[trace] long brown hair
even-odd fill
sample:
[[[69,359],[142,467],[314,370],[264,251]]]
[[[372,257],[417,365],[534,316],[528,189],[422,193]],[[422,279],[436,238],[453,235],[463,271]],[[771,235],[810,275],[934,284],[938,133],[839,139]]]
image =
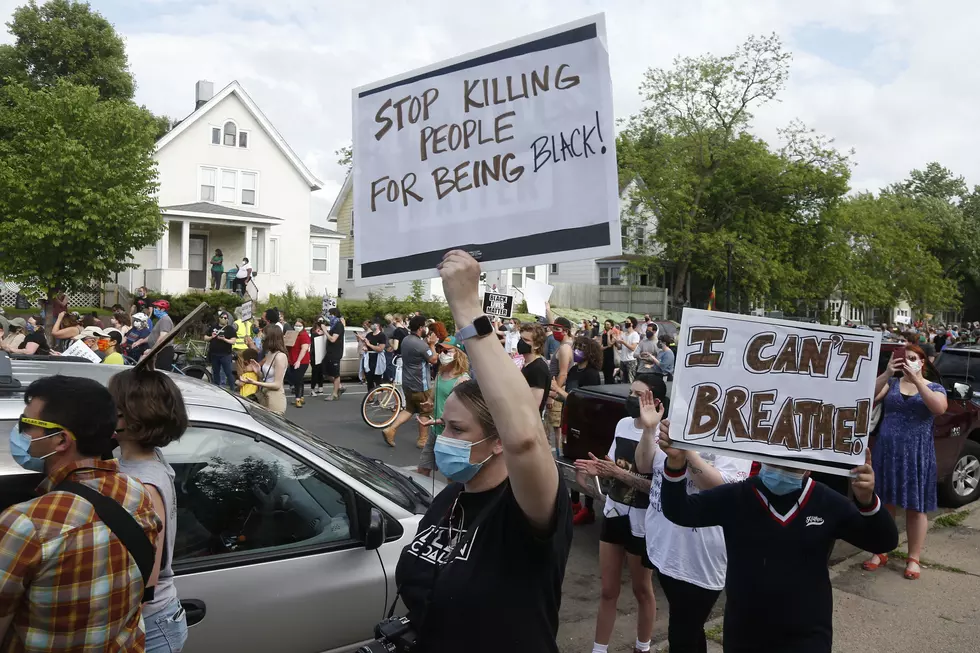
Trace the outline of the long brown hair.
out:
[[[575,339],[573,347],[582,351],[585,356],[586,366],[599,370],[602,370],[603,360],[602,350],[599,345],[591,337],[580,336]]]
[[[452,393],[473,415],[480,425],[485,437],[499,438],[493,419],[478,384],[475,380],[469,380],[456,385]]]
[[[452,377],[457,377],[461,376],[464,374],[468,374],[470,366],[468,356],[460,349],[444,346],[443,350],[452,350],[455,355],[452,365],[448,366],[448,371]],[[440,373],[447,370],[440,366]]]
[[[263,338],[262,343],[263,351],[268,352],[276,352],[287,353],[282,331],[278,325],[269,323],[263,331]]]

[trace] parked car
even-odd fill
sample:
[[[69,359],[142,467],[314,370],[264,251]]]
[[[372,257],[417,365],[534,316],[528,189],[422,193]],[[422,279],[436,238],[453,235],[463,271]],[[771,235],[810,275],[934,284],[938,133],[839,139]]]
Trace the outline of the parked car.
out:
[[[187,404],[190,426],[181,439],[165,448],[164,453],[175,471],[178,510],[174,565],[176,587],[191,629],[185,652],[349,651],[369,640],[395,594],[394,572],[401,550],[415,536],[420,518],[433,496],[444,485],[326,443],[300,427],[220,388],[188,377],[172,375]],[[47,359],[10,361],[0,353],[0,429],[8,433],[24,410],[24,390],[34,379],[53,374],[84,376],[104,383],[121,368]],[[6,437],[0,439],[0,509],[31,497],[40,477],[14,464]]]
[[[942,365],[941,360],[951,351],[961,352],[965,350],[946,350],[934,366],[928,366],[924,372],[927,379],[941,384],[947,389],[948,405],[946,413],[935,418],[934,434],[937,462],[939,495],[943,504],[953,508],[980,499],[980,407],[973,395],[973,387],[962,382],[964,378],[975,380],[976,375],[969,373],[970,365],[976,365],[975,371],[980,372],[980,347],[967,357],[967,372],[963,373],[962,360],[955,353]],[[630,389],[626,383],[579,388],[572,391],[565,403],[562,419],[562,434],[566,442],[558,462],[568,483],[585,492],[575,480],[574,460],[587,457],[589,452],[601,457],[607,454],[614,436],[616,424],[626,415],[625,401]],[[849,490],[847,477],[821,474],[814,476],[845,495]],[[884,370],[891,354],[899,345],[894,342],[882,343],[878,373]],[[944,368],[960,373],[946,378],[939,370]],[[878,430],[875,424],[869,443],[873,449]],[[668,397],[672,385],[668,382]]]

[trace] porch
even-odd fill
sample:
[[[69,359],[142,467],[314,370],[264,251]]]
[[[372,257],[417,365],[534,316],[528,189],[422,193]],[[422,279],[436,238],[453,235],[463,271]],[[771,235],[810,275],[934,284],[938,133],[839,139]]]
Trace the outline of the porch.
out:
[[[271,228],[282,223],[283,219],[202,202],[193,204],[160,208],[165,222],[165,232],[156,244],[155,251],[146,252],[151,260],[137,261],[143,270],[143,284],[152,291],[174,294],[211,289],[212,283],[210,261],[216,249],[222,250],[225,271],[233,270],[247,256],[256,274],[267,274],[278,269],[278,238],[271,234]],[[222,275],[219,288],[228,288],[227,275]]]

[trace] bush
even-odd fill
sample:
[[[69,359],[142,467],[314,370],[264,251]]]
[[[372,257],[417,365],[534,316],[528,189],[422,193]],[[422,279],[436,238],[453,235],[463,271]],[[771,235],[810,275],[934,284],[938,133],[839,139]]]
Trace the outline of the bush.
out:
[[[379,296],[372,296],[365,300],[340,300],[337,305],[349,326],[359,326],[366,320],[381,318],[386,315],[399,313],[406,317],[409,313],[420,311],[424,316],[442,322],[450,333],[455,333],[455,325],[450,309],[446,303],[437,301],[422,301],[416,302],[410,299],[401,300]]]
[[[169,313],[175,324],[182,320],[202,302],[206,302],[208,307],[194,324],[188,326],[187,335],[199,335],[204,333],[206,329],[217,322],[217,313],[219,309],[231,312],[243,303],[243,298],[234,293],[217,291],[209,292],[194,292],[176,295],[170,295],[159,293],[154,293],[149,296],[150,301],[165,299],[170,302],[170,309]]]

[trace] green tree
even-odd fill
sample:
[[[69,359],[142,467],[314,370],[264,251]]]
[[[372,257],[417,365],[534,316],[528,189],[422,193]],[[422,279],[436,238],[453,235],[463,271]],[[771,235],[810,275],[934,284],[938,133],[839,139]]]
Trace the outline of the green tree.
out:
[[[0,278],[49,290],[60,287],[67,289],[89,286],[93,281],[103,281],[128,268],[131,253],[158,240],[164,228],[156,200],[156,170],[153,158],[156,125],[153,115],[127,100],[101,100],[97,88],[58,81],[49,87],[36,90],[17,83],[0,88]]]
[[[35,89],[50,87],[62,79],[79,85],[97,87],[101,99],[131,100],[134,94],[135,83],[129,70],[124,42],[108,21],[86,3],[69,0],[51,0],[39,6],[35,0],[29,0],[28,4],[15,10],[11,21],[7,25],[16,42],[6,53],[0,53],[0,74],[6,73],[16,81],[24,82]]]
[[[335,151],[335,155],[338,157],[337,164],[345,168],[346,172],[350,173],[353,163],[353,156],[352,145],[348,144]]]

